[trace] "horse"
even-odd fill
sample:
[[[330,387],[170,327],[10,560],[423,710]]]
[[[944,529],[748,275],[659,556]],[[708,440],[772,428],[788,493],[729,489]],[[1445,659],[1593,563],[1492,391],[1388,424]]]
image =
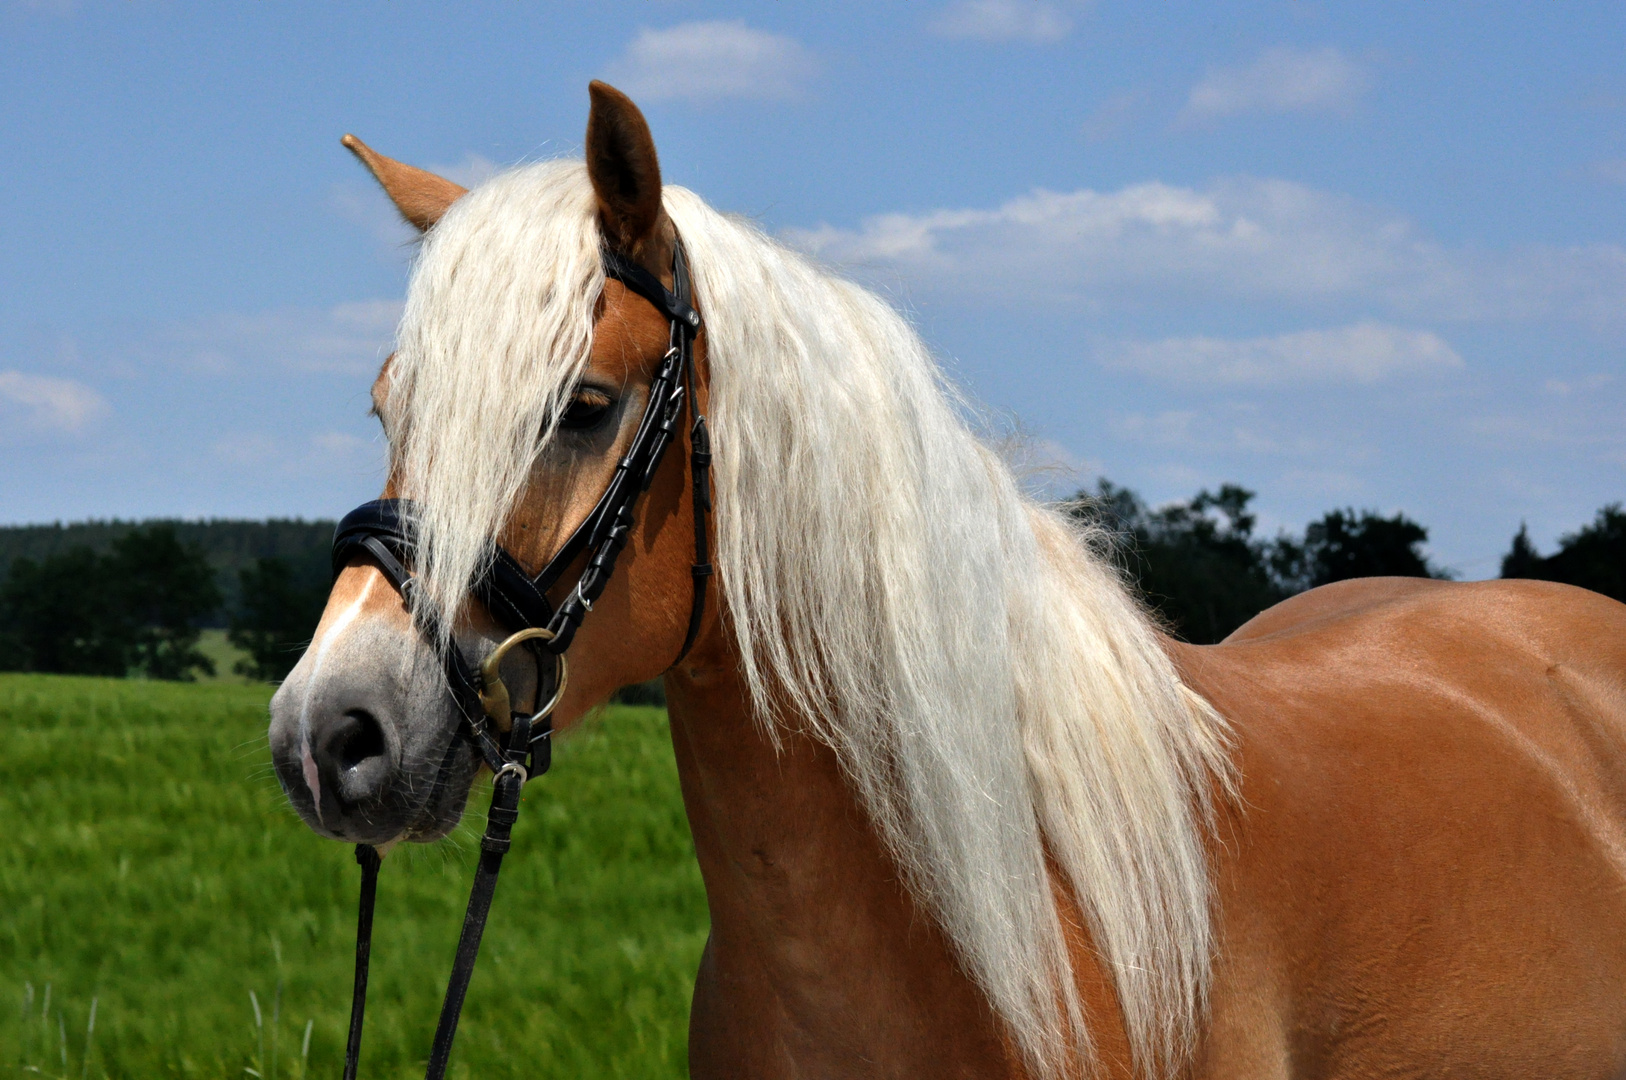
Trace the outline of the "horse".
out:
[[[1350,581],[1313,590],[1266,611],[1214,647],[1179,642],[1132,596],[1100,532],[1031,497],[983,440],[908,321],[877,296],[661,179],[655,143],[637,106],[614,88],[593,83],[584,161],[530,163],[468,189],[345,140],[422,238],[396,343],[371,392],[391,452],[384,495],[418,507],[410,604],[365,551],[345,559],[310,647],[271,701],[270,747],[285,794],[314,831],[348,842],[433,841],[457,822],[482,759],[455,740],[460,722],[438,653],[488,654],[506,632],[469,591],[498,546],[534,574],[591,511],[627,448],[669,342],[668,318],[603,268],[608,251],[672,285],[680,243],[704,326],[694,344],[694,405],[712,424],[711,492],[696,496],[695,458],[675,456],[654,472],[616,572],[581,622],[555,724],[565,730],[623,685],[664,678],[674,752],[711,918],[689,1019],[694,1077],[1600,1077],[1626,1074],[1626,605],[1574,588],[1539,582]],[[709,508],[715,528],[711,603],[699,609],[689,521]],[[537,694],[540,676],[512,657],[515,693]]]

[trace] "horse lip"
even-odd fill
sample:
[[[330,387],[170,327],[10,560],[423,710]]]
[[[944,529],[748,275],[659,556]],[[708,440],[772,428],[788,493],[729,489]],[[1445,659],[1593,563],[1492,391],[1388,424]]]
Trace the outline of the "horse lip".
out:
[[[404,815],[409,819],[395,839],[417,842],[430,842],[443,838],[456,828],[464,814],[469,793],[479,769],[476,751],[464,741],[460,729],[454,728],[447,746],[432,774],[428,777],[430,790]],[[465,762],[469,765],[466,781],[460,792],[455,777]],[[467,753],[457,753],[461,744]]]

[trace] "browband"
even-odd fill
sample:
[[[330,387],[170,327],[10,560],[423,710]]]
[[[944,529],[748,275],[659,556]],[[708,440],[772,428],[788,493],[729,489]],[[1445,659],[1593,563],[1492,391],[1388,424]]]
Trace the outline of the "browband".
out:
[[[606,277],[615,279],[650,302],[664,313],[670,321],[685,323],[692,333],[697,333],[701,325],[700,316],[688,302],[689,281],[685,273],[680,281],[674,273],[674,284],[686,294],[682,296],[667,289],[659,279],[644,267],[619,252],[605,251],[603,255],[603,266]],[[682,258],[675,251],[674,265]]]

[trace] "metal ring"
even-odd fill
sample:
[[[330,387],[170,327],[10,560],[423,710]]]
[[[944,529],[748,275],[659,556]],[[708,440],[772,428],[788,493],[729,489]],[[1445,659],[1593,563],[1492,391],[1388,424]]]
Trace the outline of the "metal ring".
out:
[[[500,671],[502,661],[512,648],[528,640],[554,640],[555,632],[544,628],[531,627],[513,634],[496,647],[480,664],[481,683],[479,694],[482,709],[500,731],[507,731],[512,723],[511,698]],[[555,654],[557,678],[555,692],[551,700],[534,714],[533,722],[551,713],[562,698],[568,677],[568,668],[563,654]]]
[[[503,764],[501,768],[494,774],[493,783],[499,782],[505,774],[513,774],[518,776],[521,786],[528,782],[528,773],[524,766],[517,762],[510,761]]]
[[[557,672],[555,693],[545,706],[537,710],[531,718],[531,722],[534,727],[537,721],[551,714],[561,701],[566,687],[568,676],[568,669],[564,654],[555,654]]]

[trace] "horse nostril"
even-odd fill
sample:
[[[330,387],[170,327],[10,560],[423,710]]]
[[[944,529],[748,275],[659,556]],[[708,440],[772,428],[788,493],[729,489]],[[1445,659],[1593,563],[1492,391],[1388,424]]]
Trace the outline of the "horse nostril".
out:
[[[381,757],[387,752],[382,727],[377,719],[369,712],[363,709],[353,709],[346,712],[345,716],[351,723],[346,725],[350,730],[345,733],[337,749],[340,768],[349,771],[370,758]]]

